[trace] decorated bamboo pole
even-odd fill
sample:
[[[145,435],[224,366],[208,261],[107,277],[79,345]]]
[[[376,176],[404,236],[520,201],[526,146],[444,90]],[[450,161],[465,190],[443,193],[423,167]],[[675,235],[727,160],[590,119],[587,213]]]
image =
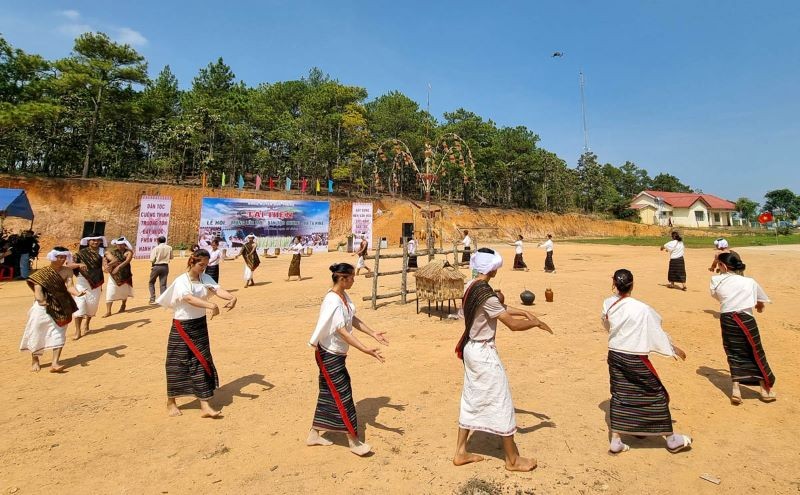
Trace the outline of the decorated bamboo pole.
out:
[[[375,260],[373,276],[372,299],[372,308],[374,311],[377,307],[378,278],[379,276],[379,263],[381,246],[379,242],[375,255]]]
[[[404,237],[403,240],[403,256],[402,263],[401,286],[401,303],[406,305],[407,301],[407,282],[408,260],[409,260],[408,251],[407,247],[408,239]]]

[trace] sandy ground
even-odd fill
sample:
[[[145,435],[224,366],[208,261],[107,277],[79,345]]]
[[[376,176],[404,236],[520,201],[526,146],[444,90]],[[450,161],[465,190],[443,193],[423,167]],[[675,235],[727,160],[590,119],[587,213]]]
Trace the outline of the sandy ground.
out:
[[[266,259],[256,274],[257,287],[242,289],[242,260],[223,264],[222,285],[236,290],[239,306],[211,322],[212,347],[222,386],[214,399],[225,415],[219,420],[200,419],[197,401],[182,400],[183,417],[166,417],[164,361],[170,313],[147,305],[147,262],[134,262],[136,294],[127,313],[93,321],[95,332],[64,347],[67,374],[29,373],[29,354],[16,351],[32,298],[25,284],[13,281],[0,286],[2,394],[6,405],[0,409],[0,493],[303,493],[457,493],[470,478],[484,480],[503,493],[797,493],[800,489],[798,354],[800,326],[796,317],[800,252],[796,249],[741,249],[749,274],[758,280],[775,302],[758,318],[768,358],[777,378],[777,403],[758,402],[755,391],[744,391],[745,403],[737,408],[728,402],[729,377],[713,300],[707,291],[712,250],[687,250],[689,292],[665,289],[667,258],[655,248],[558,244],[555,254],[556,276],[540,272],[544,253],[528,245],[525,255],[532,272],[512,272],[513,247],[500,247],[507,263],[495,283],[513,300],[526,286],[538,295],[535,308],[557,333],[499,331],[498,347],[507,369],[518,413],[517,441],[523,454],[538,457],[539,469],[523,475],[505,472],[498,437],[474,435],[469,448],[487,456],[487,461],[462,467],[452,466],[463,370],[452,350],[462,330],[461,323],[415,313],[415,305],[390,302],[374,311],[360,298],[370,293],[371,279],[360,278],[350,292],[359,303],[359,316],[374,327],[388,331],[391,341],[385,365],[354,350],[349,360],[360,427],[375,454],[361,459],[348,452],[343,438],[330,448],[304,446],[317,395],[317,369],[306,341],[316,321],[319,303],[330,283],[327,266],[336,260],[355,261],[342,253],[317,254],[303,260],[304,282],[284,282],[290,258]],[[606,335],[599,323],[600,304],[610,291],[610,274],[618,267],[632,268],[636,278],[635,295],[655,307],[663,315],[666,328],[689,355],[685,363],[656,357],[652,359],[670,393],[676,429],[696,438],[692,451],[670,455],[660,439],[630,440],[632,451],[617,457],[607,456],[608,373],[606,363]],[[380,278],[382,291],[399,287],[399,276]],[[704,472],[722,479],[719,487],[699,478]],[[546,304],[542,293],[551,284],[556,301]],[[185,260],[173,260],[172,276],[181,272]]]

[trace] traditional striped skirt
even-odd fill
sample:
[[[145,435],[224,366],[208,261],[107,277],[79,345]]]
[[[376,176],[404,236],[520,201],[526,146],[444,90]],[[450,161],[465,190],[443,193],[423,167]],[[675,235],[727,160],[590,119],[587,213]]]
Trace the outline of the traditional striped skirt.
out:
[[[469,263],[471,255],[471,247],[467,246],[465,246],[463,251],[461,261],[463,263]]]
[[[173,321],[168,340],[166,363],[167,393],[168,398],[173,398],[181,396],[193,396],[203,400],[211,398],[215,389],[219,387],[218,377],[211,353],[206,317],[204,317],[179,322],[198,353],[202,357],[209,368],[208,372],[202,362],[178,332],[175,321]]]
[[[673,431],[672,421],[668,405],[669,395],[655,371],[647,356],[633,355],[609,350],[607,362],[609,367],[611,395],[610,410],[611,432],[645,436],[671,435]]]
[[[212,266],[207,266],[205,270],[205,273],[211,277],[216,283],[219,283],[219,265],[216,265]]]
[[[333,354],[318,346],[315,355],[317,364],[320,371],[319,378],[319,395],[312,425],[314,429],[325,431],[345,432],[357,437],[357,417],[352,395],[351,382],[350,377],[345,365],[346,355]]]
[[[683,257],[679,257],[681,258],[670,259],[669,263],[668,272],[668,282],[686,283],[686,276],[685,261]]]
[[[291,261],[288,272],[288,277],[296,276],[299,277],[301,276],[300,272],[301,254],[294,254]]]
[[[759,330],[755,318],[750,314],[743,312],[728,312],[720,315],[723,345],[728,361],[732,381],[748,385],[757,385],[763,380],[768,391],[774,385],[775,377],[769,365],[761,342]]]
[[[546,253],[546,257],[544,267],[544,271],[548,272],[552,272],[556,270],[553,260],[553,251],[549,251]]]
[[[522,253],[515,254],[515,255],[513,267],[515,269],[523,269],[527,268],[527,266],[523,259],[523,257]]]

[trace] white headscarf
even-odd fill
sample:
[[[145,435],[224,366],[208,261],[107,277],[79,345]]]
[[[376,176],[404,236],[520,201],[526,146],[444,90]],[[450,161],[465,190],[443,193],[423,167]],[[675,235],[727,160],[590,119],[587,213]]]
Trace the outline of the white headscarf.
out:
[[[488,253],[477,251],[470,257],[470,268],[481,274],[487,274],[502,267],[503,261],[501,256],[495,251]]]
[[[66,263],[72,263],[73,260],[71,252],[67,250],[62,251],[57,249],[52,249],[47,255],[47,259],[50,261],[57,261],[57,256],[66,256]]]
[[[719,238],[714,241],[714,244],[716,248],[722,250],[722,249],[726,249],[730,246],[729,245],[727,240],[723,238]]]
[[[129,241],[123,236],[122,237],[112,240],[111,243],[113,245],[125,245],[129,250],[133,251],[133,248]]]
[[[80,245],[82,247],[88,246],[88,242],[92,240],[100,240],[102,241],[101,246],[101,248],[104,248],[108,246],[108,244],[107,240],[105,236],[91,236],[87,237],[81,238]]]
[[[255,235],[251,233],[252,234],[248,234],[245,238],[245,240],[250,239],[256,240],[256,236]]]

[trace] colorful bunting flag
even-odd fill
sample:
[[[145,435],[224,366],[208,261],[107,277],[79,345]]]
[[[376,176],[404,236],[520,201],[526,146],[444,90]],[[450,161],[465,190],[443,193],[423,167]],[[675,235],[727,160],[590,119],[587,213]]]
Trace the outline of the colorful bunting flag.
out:
[[[239,175],[238,183],[238,187],[240,191],[242,191],[244,187],[245,182],[242,174]]]
[[[292,179],[288,177],[286,179],[285,185],[286,191],[290,191],[291,189]]]
[[[261,183],[261,179],[260,175],[258,175],[256,176],[255,185],[255,190],[260,190]]]
[[[316,192],[320,192],[321,191],[320,182],[318,178],[316,181],[316,186],[315,188]]]
[[[328,182],[328,191],[329,193],[333,193],[333,189],[334,181],[331,179],[329,179]]]
[[[224,172],[222,172],[221,181],[221,187],[224,187],[226,183],[226,176]]]
[[[207,186],[207,175],[204,171],[202,174],[201,185],[202,183],[202,188],[206,188]]]
[[[275,187],[275,183],[274,179],[270,176],[268,180],[268,190],[272,191]]]

